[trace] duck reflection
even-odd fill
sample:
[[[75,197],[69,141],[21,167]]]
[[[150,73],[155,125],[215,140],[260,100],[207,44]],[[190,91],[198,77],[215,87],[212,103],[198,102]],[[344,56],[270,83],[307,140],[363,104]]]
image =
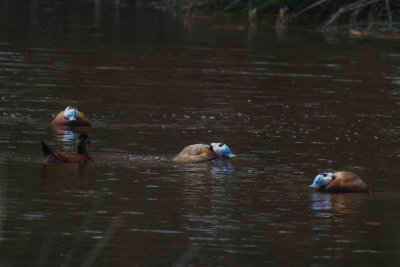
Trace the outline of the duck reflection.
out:
[[[313,211],[328,211],[332,210],[331,195],[327,194],[318,194],[314,193],[311,197],[312,202],[311,207]]]
[[[235,173],[235,169],[233,164],[225,160],[221,159],[217,159],[209,162],[187,164],[183,165],[179,165],[179,168],[186,172],[187,172],[188,176],[198,178],[206,178],[210,176],[213,178],[233,178]]]
[[[313,193],[311,196],[311,204],[312,216],[313,218],[310,223],[311,229],[314,231],[312,235],[312,240],[320,240],[328,238],[337,238],[340,240],[346,239],[343,235],[346,233],[341,230],[332,235],[332,229],[341,228],[345,227],[347,225],[362,211],[363,207],[368,207],[364,204],[367,199],[364,195],[356,194],[327,194]]]
[[[60,141],[66,142],[70,142],[71,140],[75,140],[77,137],[78,133],[71,130],[65,130],[62,136],[62,140]]]
[[[53,127],[54,133],[54,140],[62,143],[65,151],[70,151],[74,149],[76,140],[81,133],[88,134],[89,134],[89,129],[86,127]]]
[[[217,160],[214,164],[210,166],[210,172],[212,176],[212,177],[219,178],[234,178],[235,170],[233,164],[227,161],[219,160]]]
[[[218,213],[225,209],[223,208],[224,204],[222,203],[228,203],[233,198],[232,193],[232,180],[235,174],[235,170],[233,164],[222,160],[217,160],[213,162],[194,164],[187,164],[181,167],[185,167],[184,171],[187,172],[186,179],[182,189],[185,196],[185,206],[189,212],[205,210],[208,212],[213,212],[209,209],[218,210]],[[225,217],[228,215],[223,212]]]
[[[324,211],[328,212],[353,213],[358,213],[363,206],[366,199],[365,197],[358,194],[327,194],[313,193],[311,197],[312,202],[311,207],[312,210],[318,212]]]
[[[191,164],[193,168],[197,168],[197,174],[202,167],[202,177],[193,177],[194,172],[189,171],[182,188],[183,198],[182,212],[185,219],[182,224],[188,231],[190,240],[201,240],[206,239],[208,243],[219,244],[221,239],[230,240],[228,232],[237,226],[236,213],[236,209],[232,208],[237,198],[233,181],[234,181],[235,170],[232,164],[226,161],[219,161],[210,163]],[[190,165],[185,165],[188,171]]]
[[[81,164],[77,163],[67,164],[58,163],[54,164],[42,164],[41,177],[47,179],[55,179],[55,177],[64,177],[64,179],[71,180],[71,177],[79,177],[83,176],[84,171],[87,165],[88,164]]]

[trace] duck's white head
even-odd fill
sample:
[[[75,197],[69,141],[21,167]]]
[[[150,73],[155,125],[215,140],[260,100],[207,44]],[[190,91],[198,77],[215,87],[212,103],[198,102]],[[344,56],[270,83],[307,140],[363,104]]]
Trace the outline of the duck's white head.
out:
[[[64,111],[64,117],[67,118],[71,121],[76,121],[79,113],[77,108],[76,107],[68,106]]]
[[[212,143],[210,144],[211,148],[217,155],[221,156],[225,156],[230,158],[232,157],[236,157],[236,155],[232,153],[229,147],[223,143],[222,142],[220,143]]]
[[[317,187],[326,185],[332,181],[333,179],[333,173],[329,172],[325,172],[318,174],[315,178],[313,184],[310,185],[310,187]]]

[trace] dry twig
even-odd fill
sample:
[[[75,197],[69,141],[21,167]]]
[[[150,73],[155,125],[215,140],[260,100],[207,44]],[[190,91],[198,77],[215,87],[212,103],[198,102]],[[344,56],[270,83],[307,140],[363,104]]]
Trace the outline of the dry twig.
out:
[[[340,8],[337,12],[333,14],[330,18],[324,25],[321,30],[325,30],[330,26],[343,14],[347,12],[367,6],[378,2],[382,0],[361,0],[356,2],[355,2]]]

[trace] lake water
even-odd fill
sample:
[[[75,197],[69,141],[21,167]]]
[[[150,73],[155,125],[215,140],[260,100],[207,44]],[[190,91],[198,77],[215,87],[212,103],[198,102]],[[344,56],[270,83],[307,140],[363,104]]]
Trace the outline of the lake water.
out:
[[[253,31],[234,29],[235,22],[198,16],[191,18],[118,1],[114,4],[99,3],[39,1],[19,3],[3,0],[0,7],[0,266],[281,266],[364,265],[395,266],[400,264],[400,124],[400,40],[356,38],[290,28],[277,32],[274,25],[261,25]],[[371,194],[321,194],[308,187],[320,171],[349,170],[357,173],[378,192]],[[169,160],[188,144],[222,142],[227,143],[237,156],[234,160],[195,164],[176,164]],[[95,163],[84,166],[69,164],[43,166],[40,141],[44,140],[55,151],[73,151],[78,131],[87,132],[91,140],[90,153]],[[51,128],[51,119],[68,105],[75,105],[92,120],[92,128],[72,130]]]

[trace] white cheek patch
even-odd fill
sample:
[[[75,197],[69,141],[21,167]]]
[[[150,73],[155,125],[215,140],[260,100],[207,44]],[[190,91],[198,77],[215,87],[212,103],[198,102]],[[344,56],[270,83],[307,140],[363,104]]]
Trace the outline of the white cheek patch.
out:
[[[222,143],[211,143],[211,146],[213,150],[217,155],[222,156],[223,154],[223,145],[222,147],[218,146]]]
[[[70,119],[68,120],[73,121],[77,119],[79,113],[77,109],[73,107],[68,106],[64,111],[64,117]]]
[[[230,149],[226,144],[222,143],[211,143],[212,148],[215,153],[220,156],[224,156],[223,155],[227,157],[233,157],[237,156],[233,154]]]
[[[333,179],[333,173],[320,173],[322,174],[318,174],[315,178],[313,184],[310,185],[310,187],[317,187],[326,185],[332,181]]]

